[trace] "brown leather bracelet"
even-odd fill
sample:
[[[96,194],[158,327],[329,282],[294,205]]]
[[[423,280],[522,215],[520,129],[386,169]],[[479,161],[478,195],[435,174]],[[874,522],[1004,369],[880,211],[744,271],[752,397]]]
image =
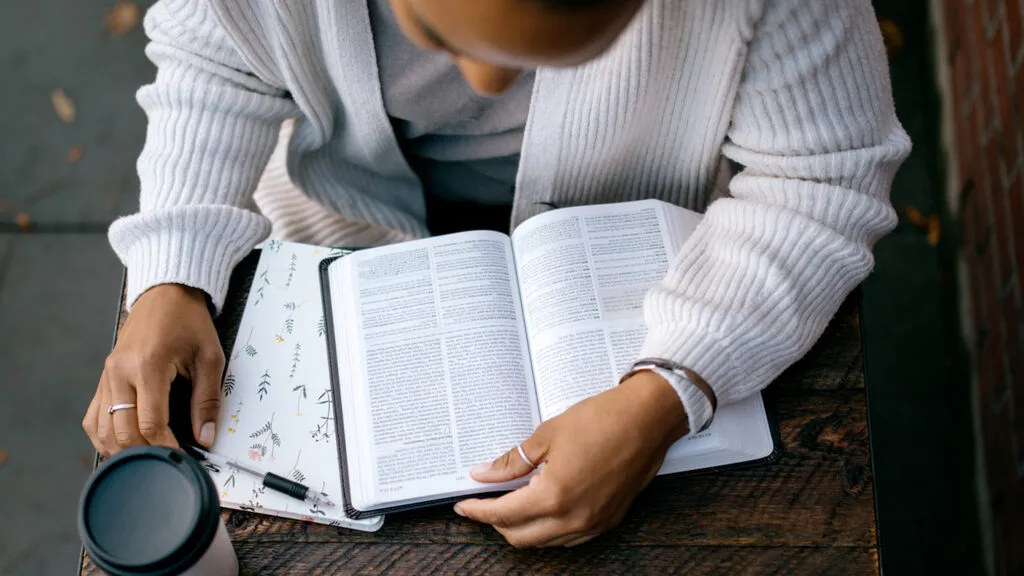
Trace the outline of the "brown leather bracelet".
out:
[[[620,384],[638,372],[654,368],[658,368],[681,375],[701,391],[708,400],[712,410],[712,415],[704,425],[696,432],[701,432],[707,429],[711,424],[717,411],[717,397],[713,389],[704,378],[692,370],[680,364],[661,358],[643,358],[634,362],[631,367],[620,379]]]

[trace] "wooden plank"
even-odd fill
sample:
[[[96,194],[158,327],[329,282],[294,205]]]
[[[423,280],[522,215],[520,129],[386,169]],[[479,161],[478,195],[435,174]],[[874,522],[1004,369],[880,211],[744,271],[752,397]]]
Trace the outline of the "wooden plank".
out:
[[[873,495],[866,439],[867,427],[862,391],[853,390],[819,393],[801,391],[773,398],[779,407],[781,433],[788,450],[780,461],[773,465],[695,477],[659,479],[642,495],[622,526],[594,542],[566,553],[592,559],[598,548],[698,547],[739,550],[749,547],[763,550],[820,548],[853,548],[874,549],[875,541]],[[418,554],[436,554],[462,546],[487,547],[500,556],[508,552],[500,537],[488,527],[459,518],[446,507],[389,516],[382,531],[371,534],[235,511],[224,512],[230,534],[244,557],[275,549],[275,555],[316,558],[322,547],[338,546],[381,551],[402,546],[426,548]],[[809,565],[790,566],[788,559],[761,552],[789,567],[790,573],[821,573]],[[653,557],[649,569],[660,566]],[[768,563],[765,568],[769,574],[774,564]],[[311,564],[301,564],[308,571]]]
[[[872,484],[866,442],[866,413],[858,391],[847,392],[790,395],[778,399],[783,417],[780,424],[787,450],[777,464],[684,478],[672,477],[657,479],[641,497],[622,525],[606,537],[608,545],[807,546],[875,546]],[[462,544],[501,544],[501,537],[487,527],[456,516],[447,506],[388,516],[382,531],[372,534],[236,511],[224,513],[231,537],[237,542]]]
[[[878,555],[873,548],[729,547],[674,546],[614,547],[595,544],[576,549],[515,550],[505,546],[470,544],[413,545],[380,543],[370,544],[347,544],[319,543],[295,546],[284,543],[235,543],[243,574],[286,574],[319,575],[355,574],[423,575],[442,574],[613,574],[760,575],[827,574],[834,576],[877,574]],[[99,570],[90,565],[83,574],[102,574]]]

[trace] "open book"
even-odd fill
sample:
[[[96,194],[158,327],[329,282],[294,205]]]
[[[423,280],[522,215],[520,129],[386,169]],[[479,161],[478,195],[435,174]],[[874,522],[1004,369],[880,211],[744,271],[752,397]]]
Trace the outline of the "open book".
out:
[[[468,495],[517,488],[525,479],[503,484],[481,484],[468,477],[471,466],[489,461],[525,440],[542,421],[555,417],[579,401],[613,387],[638,354],[646,331],[641,307],[645,293],[665,275],[670,261],[699,222],[700,215],[654,199],[634,202],[558,209],[528,219],[510,236],[490,231],[466,232],[360,251],[320,264],[344,493],[349,516],[359,518],[448,501]],[[764,461],[776,454],[771,426],[759,393],[739,403],[721,407],[711,428],[682,438],[670,449],[661,474]]]

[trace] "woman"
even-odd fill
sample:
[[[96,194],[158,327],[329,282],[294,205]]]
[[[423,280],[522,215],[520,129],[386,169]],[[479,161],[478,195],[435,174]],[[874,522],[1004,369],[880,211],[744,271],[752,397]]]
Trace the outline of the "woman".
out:
[[[158,67],[157,79],[137,96],[150,119],[147,141],[140,159],[141,211],[112,225],[110,240],[128,269],[129,318],[106,366],[83,426],[104,455],[139,443],[175,444],[168,427],[168,385],[179,373],[194,380],[193,430],[201,443],[212,444],[223,360],[208,308],[220,309],[232,267],[266,235],[330,245],[368,245],[481,226],[505,228],[552,207],[657,197],[707,214],[644,306],[649,331],[641,355],[664,360],[545,423],[519,447],[472,474],[487,483],[524,476],[540,461],[547,465],[526,487],[498,498],[464,500],[455,512],[492,525],[515,546],[576,545],[615,525],[653,476],[671,442],[711,420],[715,401],[726,404],[760,390],[810,348],[848,292],[866,277],[873,264],[871,248],[897,221],[888,199],[891,178],[911,146],[894,113],[881,39],[868,0],[162,0],[147,14],[148,54]],[[284,121],[297,118],[293,135],[286,130],[287,172],[266,168]],[[724,157],[744,168],[728,183],[729,195],[708,206]],[[111,405],[137,403],[138,408],[108,412]],[[472,205],[472,223],[454,216]]]

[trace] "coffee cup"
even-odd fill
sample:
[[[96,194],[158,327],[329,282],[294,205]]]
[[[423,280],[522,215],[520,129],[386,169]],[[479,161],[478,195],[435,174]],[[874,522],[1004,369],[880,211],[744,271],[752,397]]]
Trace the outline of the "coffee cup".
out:
[[[143,446],[124,450],[100,466],[89,479],[82,494],[78,518],[79,532],[86,550],[95,564],[113,576],[236,576],[238,571],[237,559],[221,517],[218,497],[213,481],[200,464],[183,452],[165,447]]]

